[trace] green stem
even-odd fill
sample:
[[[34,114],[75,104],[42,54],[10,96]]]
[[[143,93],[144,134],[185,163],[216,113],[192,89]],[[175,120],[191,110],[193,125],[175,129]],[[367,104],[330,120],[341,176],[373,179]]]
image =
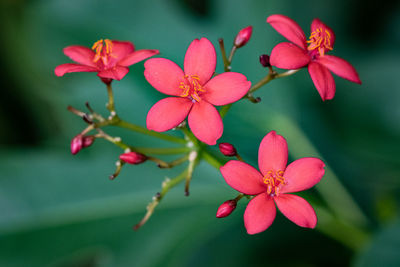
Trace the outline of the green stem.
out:
[[[225,72],[229,72],[230,70],[230,63],[226,55],[225,47],[224,46],[224,42],[222,38],[221,38],[217,41],[219,41],[220,48],[223,61],[224,65],[224,70]]]
[[[187,147],[183,147],[165,148],[155,148],[135,147],[131,147],[131,150],[135,152],[138,152],[144,154],[164,155],[168,155],[181,154],[186,153],[191,151],[191,148]]]
[[[111,125],[127,129],[140,133],[154,137],[164,140],[172,142],[181,144],[185,144],[187,143],[184,139],[177,137],[149,130],[143,127],[127,122],[123,120],[120,119],[115,123]]]
[[[263,78],[249,89],[248,93],[242,99],[246,98],[250,100],[251,102],[256,103],[260,102],[260,98],[254,98],[252,94],[254,92],[271,81],[275,79],[289,76],[299,71],[300,70],[290,70],[279,74],[272,70],[272,68],[271,67],[269,74]],[[227,104],[229,105],[222,106],[222,107],[219,112],[222,119],[223,118],[224,118],[229,110],[231,108],[232,104]],[[228,65],[230,69],[229,61]]]
[[[114,101],[113,93],[111,83],[107,83],[108,102],[106,106],[108,110],[109,110],[112,115],[115,114],[115,110]]]
[[[167,178],[162,184],[162,187],[161,192],[157,193],[153,198],[153,201],[148,204],[146,213],[142,220],[137,224],[134,226],[134,230],[137,230],[146,223],[153,213],[155,209],[163,198],[169,191],[172,188],[181,182],[187,177],[188,169],[185,169],[184,171],[174,178],[172,179]]]
[[[199,141],[198,140],[194,135],[187,127],[185,124],[184,126],[183,126],[179,128],[183,133],[185,136],[186,140],[190,142],[198,149],[199,145]]]
[[[175,160],[171,162],[166,162],[160,159],[154,157],[148,156],[148,160],[152,161],[158,164],[158,167],[163,168],[171,168],[183,163],[188,160],[189,155],[186,155],[182,157]]]
[[[122,168],[124,165],[126,163],[121,160],[118,160],[116,163],[116,170],[113,174],[109,176],[110,180],[114,180],[120,173],[122,169]]]
[[[294,74],[300,70],[301,69],[296,69],[298,70],[289,70],[285,72],[281,73],[277,73],[274,71],[270,71],[269,74],[262,79],[250,88],[248,94],[250,94],[254,92],[259,89],[266,84],[275,79],[289,76]]]
[[[103,131],[99,129],[98,128],[99,134],[95,136],[98,137],[103,138],[119,147],[124,150],[129,149],[130,151],[137,152],[148,155],[148,154],[163,155],[183,154],[191,151],[191,148],[187,147],[165,148],[152,148],[134,147],[127,144],[122,141],[121,138],[115,137],[110,136]]]
[[[218,157],[213,156],[211,152],[207,150],[203,150],[201,155],[204,160],[210,164],[210,165],[219,170],[219,168],[225,163],[222,160],[217,158]]]
[[[185,191],[185,195],[188,196],[189,196],[189,187],[192,176],[194,169],[198,162],[198,152],[196,151],[192,151],[189,155],[189,160],[188,171],[186,176]]]
[[[230,72],[231,68],[230,66],[232,62],[232,60],[237,48],[236,46],[233,46],[230,53],[228,60],[229,66],[229,70]]]

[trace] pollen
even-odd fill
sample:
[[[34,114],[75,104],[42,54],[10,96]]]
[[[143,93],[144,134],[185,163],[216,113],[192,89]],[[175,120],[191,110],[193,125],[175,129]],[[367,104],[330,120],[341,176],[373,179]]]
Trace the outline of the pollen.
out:
[[[189,76],[185,75],[180,83],[179,88],[182,89],[181,97],[187,97],[193,101],[194,102],[198,102],[202,101],[200,96],[202,92],[205,92],[200,83],[200,79],[197,75],[193,75]]]
[[[309,43],[308,49],[309,51],[313,51],[317,50],[320,56],[324,56],[325,53],[328,49],[328,51],[333,50],[331,42],[331,35],[329,31],[327,29],[323,30],[322,28],[319,28],[314,31],[311,34],[307,43]]]
[[[276,171],[271,170],[267,172],[267,174],[263,177],[263,181],[267,186],[267,194],[271,195],[272,196],[278,196],[280,193],[281,187],[286,184],[285,179],[283,176],[284,172],[280,170]]]
[[[94,52],[95,50],[95,56],[93,60],[93,62],[97,62],[101,59],[104,65],[107,65],[110,57],[114,57],[112,53],[113,48],[113,44],[111,40],[107,39],[101,39],[99,40],[93,44],[92,49]]]

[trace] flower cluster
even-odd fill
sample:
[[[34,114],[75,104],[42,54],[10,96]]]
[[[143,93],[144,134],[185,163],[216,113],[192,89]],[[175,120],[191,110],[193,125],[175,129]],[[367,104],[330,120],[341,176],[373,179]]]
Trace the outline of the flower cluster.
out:
[[[302,191],[310,188],[319,182],[325,173],[324,164],[320,159],[311,157],[298,159],[287,166],[288,148],[285,138],[272,131],[265,136],[260,145],[258,155],[258,170],[243,161],[236,148],[231,144],[224,142],[218,145],[223,156],[236,157],[237,160],[224,161],[213,156],[213,152],[208,146],[216,145],[223,133],[224,127],[222,119],[232,104],[242,99],[247,99],[254,103],[260,102],[260,98],[253,97],[254,92],[274,79],[288,76],[306,67],[323,101],[334,98],[335,92],[335,84],[331,71],[341,77],[356,83],[361,83],[357,73],[350,63],[340,58],[327,54],[332,51],[335,40],[335,33],[317,18],[312,22],[310,39],[307,40],[303,31],[295,21],[283,15],[272,15],[266,19],[272,27],[290,41],[281,43],[274,47],[269,55],[263,54],[259,57],[261,65],[269,70],[267,75],[252,86],[244,74],[231,71],[231,65],[235,52],[246,45],[252,36],[252,25],[240,30],[233,42],[231,52],[228,58],[225,49],[223,39],[219,41],[225,72],[216,75],[217,55],[214,46],[207,38],[196,39],[191,42],[184,57],[183,68],[166,58],[149,58],[158,54],[158,50],[149,49],[137,50],[131,42],[105,39],[95,42],[91,48],[75,45],[64,48],[64,54],[76,62],[59,65],[55,69],[55,75],[60,76],[73,72],[95,72],[107,86],[108,98],[107,109],[111,112],[107,117],[103,117],[86,103],[89,113],[68,106],[68,110],[81,117],[89,125],[71,140],[71,153],[75,155],[84,148],[91,146],[96,138],[102,138],[125,150],[118,156],[116,172],[109,178],[115,179],[125,164],[137,165],[147,162],[155,162],[159,168],[171,168],[188,161],[187,168],[176,177],[163,182],[161,191],[154,196],[142,221],[135,226],[135,230],[146,222],[169,189],[185,180],[185,194],[189,195],[189,183],[195,168],[202,159],[219,169],[227,184],[241,193],[235,198],[225,201],[218,209],[216,217],[221,218],[229,216],[235,209],[240,199],[245,198],[251,199],[244,213],[244,223],[249,234],[259,233],[270,227],[276,215],[275,205],[290,220],[302,227],[315,228],[317,221],[316,212],[305,199],[291,193]],[[122,120],[116,112],[111,84],[114,80],[121,80],[129,71],[128,67],[145,59],[144,76],[148,83],[158,91],[168,96],[154,104],[148,112],[146,122],[147,128]],[[110,136],[102,129],[106,126],[119,127],[181,145],[173,148],[145,148],[128,145],[119,137]],[[152,155],[164,155],[185,154],[169,163]],[[184,138],[162,133],[175,128],[182,132]],[[279,73],[272,67],[287,69],[287,72]],[[190,131],[186,126],[186,118]],[[96,134],[88,134],[94,130]]]

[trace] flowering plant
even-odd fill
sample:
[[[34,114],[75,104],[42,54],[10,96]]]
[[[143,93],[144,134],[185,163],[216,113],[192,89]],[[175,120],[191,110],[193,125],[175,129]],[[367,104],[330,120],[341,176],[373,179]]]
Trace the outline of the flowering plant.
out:
[[[329,213],[339,212],[335,206],[329,206],[329,193],[327,207],[316,203],[317,213],[304,198],[290,193],[306,190],[317,184],[325,174],[325,165],[322,160],[311,156],[295,160],[287,166],[288,156],[288,147],[286,139],[272,130],[264,138],[260,144],[258,162],[259,170],[244,162],[235,146],[223,141],[223,120],[232,105],[241,100],[248,100],[253,104],[261,101],[260,97],[254,97],[255,92],[273,80],[295,74],[306,66],[322,100],[334,99],[335,85],[330,71],[353,82],[361,83],[356,71],[347,61],[327,54],[333,49],[335,38],[334,32],[317,18],[312,22],[310,41],[306,40],[304,33],[296,22],[284,15],[272,15],[266,19],[270,25],[289,40],[274,47],[269,55],[260,55],[260,63],[267,71],[265,76],[255,83],[251,83],[244,74],[231,71],[233,58],[238,49],[245,47],[252,35],[252,25],[238,31],[228,57],[223,39],[218,39],[224,68],[224,73],[216,74],[217,54],[211,41],[205,37],[191,41],[185,55],[183,69],[169,59],[154,56],[158,55],[159,50],[135,50],[132,43],[106,39],[95,42],[91,49],[81,46],[69,46],[64,49],[64,53],[77,63],[62,64],[56,67],[55,73],[58,77],[71,72],[97,72],[97,76],[105,83],[108,95],[107,108],[110,114],[103,116],[86,103],[87,113],[70,106],[67,109],[87,122],[87,127],[71,140],[71,153],[75,155],[82,149],[91,146],[96,139],[104,139],[123,149],[120,155],[116,155],[117,167],[109,179],[115,179],[126,164],[134,165],[152,162],[159,168],[172,168],[186,163],[187,165],[181,173],[172,179],[166,179],[162,184],[161,190],[153,197],[142,220],[135,225],[135,230],[147,222],[160,202],[172,187],[185,181],[185,195],[189,195],[190,183],[193,173],[200,162],[204,161],[218,169],[228,185],[240,193],[234,198],[226,201],[218,208],[216,217],[221,218],[229,216],[236,209],[239,199],[251,199],[244,213],[245,228],[250,235],[262,232],[269,228],[276,216],[276,207],[289,219],[301,227],[316,228],[318,212]],[[145,128],[122,119],[117,113],[114,101],[112,84],[114,80],[120,81],[130,71],[127,67],[146,59],[144,66],[144,76],[148,83],[158,91],[169,96],[159,101],[148,111]],[[103,128],[107,126],[120,127],[171,143],[176,146],[156,148],[145,148],[123,142],[122,138],[109,135]],[[348,196],[338,181],[334,180],[336,192]],[[158,155],[182,155],[171,161],[162,160]],[[163,133],[170,130],[180,132],[180,136]],[[277,72],[274,67],[287,69],[287,72]],[[330,229],[322,228],[327,234],[334,235]],[[219,142],[220,154],[213,146]],[[345,204],[353,205],[351,198],[349,198]],[[326,191],[320,191],[321,197],[325,197]],[[344,225],[352,225],[352,221],[347,220]],[[224,156],[238,159],[228,161]],[[327,177],[322,181],[336,179],[333,177]]]

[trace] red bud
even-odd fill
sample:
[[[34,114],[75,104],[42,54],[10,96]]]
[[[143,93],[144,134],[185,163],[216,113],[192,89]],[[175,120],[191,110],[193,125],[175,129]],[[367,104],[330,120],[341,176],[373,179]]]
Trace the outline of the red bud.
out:
[[[259,60],[262,66],[264,67],[268,67],[272,66],[270,64],[270,57],[268,55],[264,54],[262,56],[261,54]]]
[[[219,146],[220,151],[223,155],[231,157],[237,155],[237,152],[235,148],[232,144],[228,143],[220,143]]]
[[[139,164],[144,162],[147,160],[147,156],[143,154],[135,152],[129,152],[127,153],[122,154],[119,156],[120,160],[121,160],[127,163],[132,164]]]
[[[221,204],[217,211],[216,216],[217,218],[221,218],[229,216],[236,208],[237,202],[234,200],[228,200]]]
[[[92,135],[88,136],[85,136],[84,135],[82,144],[83,148],[84,148],[88,147],[92,145],[95,139],[96,138]]]
[[[76,154],[82,149],[83,145],[83,136],[80,134],[76,135],[71,141],[71,146],[70,144],[71,152],[74,156]]]
[[[249,41],[252,34],[252,26],[249,26],[245,28],[241,30],[240,30],[236,37],[234,41],[234,45],[238,48],[242,47],[243,46]]]

